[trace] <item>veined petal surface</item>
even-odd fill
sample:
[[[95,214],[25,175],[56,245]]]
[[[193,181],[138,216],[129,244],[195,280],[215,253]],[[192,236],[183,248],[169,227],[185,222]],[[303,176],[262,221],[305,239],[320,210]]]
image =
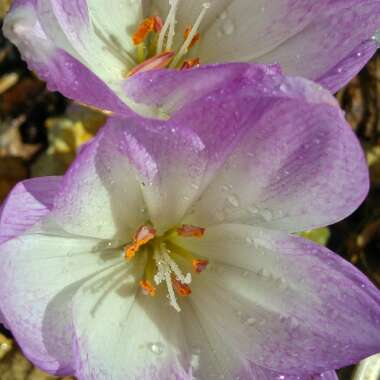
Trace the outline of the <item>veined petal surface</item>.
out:
[[[58,190],[60,183],[60,177],[46,177],[44,178],[36,178],[23,181],[16,185],[2,205],[0,212],[0,244],[21,234],[29,229],[51,210],[53,206],[54,198]]]
[[[251,372],[251,363],[270,369],[281,374],[304,376],[323,372],[328,368],[339,368],[353,363],[379,350],[380,338],[377,332],[380,321],[379,305],[380,299],[378,290],[359,271],[330,251],[311,242],[279,232],[242,225],[219,225],[208,229],[203,239],[192,242],[184,238],[178,238],[177,244],[211,261],[211,267],[194,282],[192,296],[189,300],[211,344],[215,348],[218,361],[232,377],[237,375],[239,362],[242,369],[240,373],[248,379]]]

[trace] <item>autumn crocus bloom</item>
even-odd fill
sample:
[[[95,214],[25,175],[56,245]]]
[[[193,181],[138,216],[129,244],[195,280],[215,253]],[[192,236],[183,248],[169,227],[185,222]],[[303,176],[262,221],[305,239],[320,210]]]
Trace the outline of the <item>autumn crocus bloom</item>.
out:
[[[46,80],[50,89],[60,91],[66,96],[94,106],[121,114],[130,114],[132,109],[146,116],[165,118],[173,110],[162,101],[146,106],[145,97],[135,97],[135,89],[153,69],[165,69],[179,70],[178,75],[172,75],[167,70],[157,78],[154,73],[148,76],[151,83],[146,96],[164,79],[171,91],[187,92],[186,101],[192,101],[201,93],[206,93],[218,83],[221,77],[231,75],[228,65],[219,72],[206,65],[218,63],[239,62],[280,63],[287,74],[302,76],[316,81],[334,92],[349,81],[371,57],[377,46],[375,34],[380,27],[380,0],[264,0],[200,0],[157,0],[149,1],[109,0],[14,0],[12,10],[5,20],[4,31],[7,37],[17,45],[30,67]],[[209,67],[193,79],[192,86],[181,81],[183,71],[199,65]]]
[[[283,77],[276,68],[247,65],[247,71],[219,93],[202,99],[186,107],[167,122],[137,118],[125,119],[111,118],[95,139],[84,148],[65,176],[30,179],[17,185],[3,206],[0,221],[0,305],[4,320],[29,358],[42,369],[57,374],[75,374],[80,380],[179,379],[266,379],[307,380],[319,378],[336,379],[332,370],[349,364],[380,350],[380,298],[378,290],[355,268],[325,248],[290,234],[335,222],[351,213],[363,201],[368,189],[368,170],[360,147],[331,94],[306,80]]]

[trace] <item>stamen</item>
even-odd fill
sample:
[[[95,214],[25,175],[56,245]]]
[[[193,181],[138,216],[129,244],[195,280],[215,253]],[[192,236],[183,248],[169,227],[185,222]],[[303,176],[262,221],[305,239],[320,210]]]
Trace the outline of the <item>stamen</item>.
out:
[[[156,285],[160,285],[164,280],[167,287],[170,304],[175,310],[179,311],[181,310],[177,302],[174,290],[175,289],[178,294],[182,296],[189,295],[191,291],[188,285],[191,283],[191,274],[187,273],[185,277],[182,272],[178,266],[175,262],[170,256],[164,244],[161,245],[154,253],[153,257],[155,261],[158,270],[154,277],[154,281]]]
[[[193,261],[192,259],[192,264],[193,268],[196,273],[200,273],[204,271],[208,265],[209,263],[209,261],[205,259],[194,259]]]
[[[126,74],[126,78],[139,73],[148,71],[153,70],[164,68],[168,65],[175,53],[171,52],[164,52],[149,59],[136,66]]]
[[[183,297],[189,296],[191,293],[191,289],[188,285],[183,283],[180,281],[174,276],[172,276],[172,281],[174,288],[177,293],[178,294]]]
[[[166,266],[163,260],[159,251],[155,251],[154,255],[153,257],[156,263],[157,268],[158,272],[154,275],[154,282],[157,284],[155,285],[159,285],[165,280]]]
[[[167,262],[170,268],[174,273],[181,283],[186,284],[190,284],[192,280],[191,274],[189,273],[188,273],[184,276],[182,272],[175,261],[171,258],[170,257],[167,252],[163,251],[163,256]]]
[[[191,225],[182,225],[181,227],[177,228],[177,232],[179,236],[186,237],[191,237],[202,238],[205,232],[205,228],[195,226]]]
[[[195,255],[187,250],[175,244],[171,243],[167,242],[169,243],[166,243],[167,247],[171,250],[172,254],[172,255],[176,255],[183,258],[184,259],[189,262],[190,261],[193,269],[196,273],[200,273],[206,268],[209,263],[209,261],[205,259],[199,258]]]
[[[173,60],[172,65],[171,63],[170,67],[174,68],[187,53],[190,45],[194,38],[201,23],[201,22],[205,15],[208,9],[210,8],[211,4],[208,2],[202,5],[203,8],[197,19],[194,24],[194,25],[183,44],[178,53]]]
[[[178,0],[170,0],[170,9],[166,20],[160,32],[158,40],[157,49],[157,54],[161,53],[163,49],[163,45],[165,36],[169,27],[174,29],[175,26],[175,16],[177,8],[178,2]],[[169,34],[173,33],[172,38],[174,37],[174,30],[171,33],[169,30]],[[169,42],[169,36],[168,39],[167,46],[168,48]],[[172,41],[171,40],[170,43],[170,47],[172,43]]]
[[[173,284],[171,278],[170,272],[166,272],[165,275],[165,279],[168,291],[169,299],[170,301],[170,305],[178,312],[182,311],[178,304],[174,291]]]
[[[138,45],[140,44],[146,39],[150,32],[154,32],[152,31],[159,32],[162,28],[162,19],[158,16],[153,16],[148,18],[147,18],[141,22],[141,23],[138,27],[137,31],[133,34],[132,39],[134,45]]]
[[[200,62],[199,58],[195,58],[193,59],[185,60],[182,65],[180,69],[181,70],[189,69],[195,67],[199,67],[200,63]]]
[[[166,47],[166,51],[171,50],[172,48],[174,37],[175,36],[176,14],[178,3],[178,1],[177,0],[173,0],[172,6],[174,9],[173,13],[173,17],[170,24],[167,41]]]
[[[156,289],[150,282],[150,281],[145,280],[141,280],[139,284],[140,284],[140,288],[141,287],[144,294],[145,295],[154,297],[156,293]]]
[[[136,253],[140,248],[142,246],[146,244],[155,237],[156,233],[156,230],[152,227],[148,225],[144,225],[140,227],[139,228],[136,232],[133,239],[133,243],[130,245],[125,247],[124,252],[124,257],[129,260],[130,260],[134,257]]]
[[[200,40],[200,33],[196,33],[191,42],[189,46],[189,50],[190,49]],[[189,26],[185,29],[184,34],[185,41],[187,39],[191,31],[192,27],[193,26]]]

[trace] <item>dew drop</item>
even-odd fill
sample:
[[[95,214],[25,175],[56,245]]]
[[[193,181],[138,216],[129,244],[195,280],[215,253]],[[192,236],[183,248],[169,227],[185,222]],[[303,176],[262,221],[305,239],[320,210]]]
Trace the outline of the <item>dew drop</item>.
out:
[[[230,19],[227,19],[223,22],[222,27],[222,31],[224,35],[230,35],[234,33],[235,27],[233,23]]]
[[[249,326],[253,326],[255,324],[256,320],[253,318],[248,318],[245,323]]]
[[[256,214],[260,211],[259,210],[256,206],[253,205],[248,208],[248,209],[251,214]]]
[[[228,202],[234,207],[239,207],[239,201],[236,195],[231,195],[227,197]]]
[[[164,349],[164,345],[162,343],[158,342],[154,343],[151,343],[149,346],[151,352],[157,355],[161,355],[163,353]]]
[[[193,370],[197,370],[199,368],[200,364],[200,357],[199,353],[194,353],[191,355],[191,359],[190,363]]]
[[[260,211],[261,214],[265,221],[267,222],[271,221],[273,217],[272,212],[268,209],[264,209]]]
[[[227,14],[224,10],[220,15],[220,19],[223,20],[227,18]]]
[[[221,188],[222,190],[227,192],[228,191],[232,188],[231,185],[227,184],[225,184],[221,186]]]

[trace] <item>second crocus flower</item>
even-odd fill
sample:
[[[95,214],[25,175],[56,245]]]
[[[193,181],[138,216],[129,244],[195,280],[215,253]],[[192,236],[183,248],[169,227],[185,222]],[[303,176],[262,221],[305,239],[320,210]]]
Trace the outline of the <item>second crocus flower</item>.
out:
[[[144,97],[136,98],[133,90],[145,79],[141,73],[155,69],[185,70],[199,65],[234,62],[279,63],[287,74],[302,76],[318,82],[332,91],[336,91],[353,77],[369,59],[377,48],[375,35],[380,26],[380,0],[301,0],[297,1],[259,0],[217,0],[206,2],[202,0],[166,0],[144,1],[112,0],[107,2],[100,0],[15,0],[11,11],[5,20],[4,29],[6,36],[17,45],[30,67],[47,82],[51,90],[58,90],[68,97],[119,114],[130,115],[133,110],[147,117],[168,118],[173,110],[165,106],[164,102],[146,105]],[[192,85],[178,81],[164,80],[173,92],[187,92],[186,102],[192,102],[196,96],[210,92],[226,75],[232,75],[227,65],[222,71],[210,70],[193,78]],[[149,77],[153,85],[160,80],[153,76]],[[176,107],[183,105],[177,102]]]

